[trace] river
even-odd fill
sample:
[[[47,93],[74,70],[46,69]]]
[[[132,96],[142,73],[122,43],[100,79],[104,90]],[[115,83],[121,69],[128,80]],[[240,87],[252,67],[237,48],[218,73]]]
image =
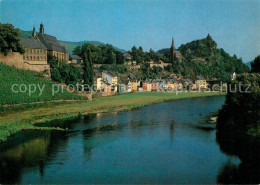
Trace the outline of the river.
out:
[[[219,178],[224,175],[226,166],[239,165],[240,161],[236,156],[229,156],[222,152],[216,141],[216,131],[213,124],[206,123],[205,117],[217,111],[224,104],[225,96],[189,99],[151,105],[134,111],[114,113],[103,113],[87,116],[71,121],[50,123],[54,126],[60,126],[69,130],[65,131],[24,131],[11,137],[7,142],[0,145],[0,183],[35,183],[39,184],[48,183],[70,184],[83,183],[115,184],[124,183],[130,184],[135,183],[143,184],[148,183],[169,183],[173,184],[182,183],[217,183]]]

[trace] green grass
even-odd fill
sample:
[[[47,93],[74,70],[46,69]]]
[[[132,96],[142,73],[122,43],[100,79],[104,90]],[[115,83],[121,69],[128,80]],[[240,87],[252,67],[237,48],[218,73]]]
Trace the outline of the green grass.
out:
[[[57,100],[71,100],[84,99],[77,95],[70,93],[64,89],[63,93],[61,87],[59,92],[54,94],[52,92],[52,87],[56,85],[56,84],[49,80],[44,79],[37,77],[30,71],[19,69],[12,67],[6,65],[0,62],[0,105],[10,104],[9,105],[15,104],[26,103],[46,101]],[[26,86],[27,90],[28,91],[24,92],[19,91],[19,87],[21,84],[25,84],[25,86],[21,86],[23,91]],[[29,84],[31,84],[31,90],[34,91],[34,85],[36,85],[36,91],[29,94]],[[12,85],[16,84],[14,89],[17,93],[12,91]],[[45,87],[41,95],[39,87],[41,88]]]
[[[213,96],[220,95],[225,95],[220,93],[194,93],[190,92],[188,93],[180,93],[177,95],[174,93],[137,93],[117,95],[108,97],[98,98],[96,100],[89,102],[85,101],[74,103],[55,105],[26,110],[8,114],[0,116],[0,142],[6,140],[8,136],[9,136],[19,131],[27,129],[36,129],[39,128],[34,126],[35,124],[46,123],[54,120],[69,119],[78,117],[80,115],[84,115],[88,114],[101,112],[122,111],[126,111],[157,103],[174,100],[190,98],[203,97]]]

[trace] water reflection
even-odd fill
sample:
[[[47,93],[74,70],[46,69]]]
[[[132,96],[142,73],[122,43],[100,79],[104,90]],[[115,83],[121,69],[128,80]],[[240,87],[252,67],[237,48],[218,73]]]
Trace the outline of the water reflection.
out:
[[[219,109],[224,101],[224,97],[215,97],[181,101],[159,104],[143,108],[135,111],[112,114],[99,114],[86,116],[76,120],[61,123],[57,122],[50,123],[51,126],[61,126],[70,130],[64,132],[44,131],[26,131],[15,136],[6,143],[0,146],[0,183],[122,183],[211,183],[222,182],[231,174],[226,171],[236,171],[240,160],[227,156],[220,152],[219,148],[215,141],[215,130],[207,129],[199,121],[202,117]]]

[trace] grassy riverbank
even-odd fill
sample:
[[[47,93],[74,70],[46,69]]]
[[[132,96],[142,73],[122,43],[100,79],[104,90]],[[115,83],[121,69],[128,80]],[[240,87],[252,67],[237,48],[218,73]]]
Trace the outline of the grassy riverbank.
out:
[[[225,95],[220,93],[201,93],[189,92],[187,93],[180,93],[177,95],[174,93],[145,93],[125,94],[108,97],[99,98],[93,101],[89,102],[85,101],[66,104],[48,106],[27,110],[7,113],[4,115],[0,116],[0,142],[6,140],[8,136],[9,136],[19,131],[27,129],[39,129],[33,124],[40,123],[44,123],[58,119],[71,119],[81,115],[100,112],[125,111],[134,109],[138,108],[152,104],[157,103],[174,100],[199,97],[203,97],[221,95]]]

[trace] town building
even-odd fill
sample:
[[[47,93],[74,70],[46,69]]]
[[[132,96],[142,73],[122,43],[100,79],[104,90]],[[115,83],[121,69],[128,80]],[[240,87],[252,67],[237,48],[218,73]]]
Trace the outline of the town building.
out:
[[[34,70],[39,72],[42,71],[46,70],[49,71],[50,69],[50,67],[47,62],[47,49],[42,43],[42,42],[37,39],[33,38],[22,38],[21,40],[21,44],[23,45],[25,49],[25,54],[24,52],[23,57],[24,63],[28,64],[30,70]]]
[[[104,71],[103,70],[102,75],[103,80],[105,80],[109,83],[115,85],[117,85],[117,80],[118,80],[116,75],[110,71]]]
[[[132,60],[132,56],[128,53],[126,52],[124,53],[123,54],[125,59],[128,61]]]
[[[187,79],[183,79],[181,80],[183,88],[185,89],[183,90],[194,90],[194,88],[193,84],[194,84],[192,79],[188,78]]]
[[[195,83],[196,83],[198,89],[206,89],[207,87],[207,83],[205,78],[201,76],[197,76],[196,79]]]
[[[132,92],[132,85],[131,81],[128,81],[127,88],[127,92]]]
[[[236,79],[236,73],[235,72],[231,75],[231,79],[232,81]]]
[[[48,50],[48,54],[58,59],[59,60],[63,60],[67,62],[69,61],[69,55],[66,51],[65,47],[60,45],[56,37],[54,36],[49,35],[45,34],[44,30],[44,26],[41,22],[39,32],[38,34],[37,34],[34,26],[33,28],[33,32],[32,37],[41,41],[45,46]]]
[[[158,62],[154,62],[153,60],[149,62],[150,69],[151,68],[155,67],[153,66],[158,67],[162,67],[160,68],[165,69],[167,67],[173,65],[170,63],[165,63],[164,61],[160,60]]]
[[[157,91],[158,89],[158,82],[155,80],[154,79],[151,83],[151,90],[153,91]]]
[[[100,70],[94,69],[93,69],[93,75],[94,79],[93,77],[94,83],[94,90],[99,91],[101,91],[102,87],[102,73],[98,71]]]
[[[35,71],[39,72],[43,72],[48,76],[50,76],[50,66],[47,62],[47,54],[48,50],[46,46],[38,39],[34,37],[30,37],[32,38],[21,38],[21,41],[20,41],[23,46],[25,50],[25,54],[21,54],[17,52],[9,52],[7,56],[5,56],[2,54],[0,54],[0,60],[6,64],[17,68]]]
[[[146,91],[149,92],[153,91],[152,90],[152,84],[149,82],[147,82],[147,87]]]
[[[135,92],[138,90],[137,86],[137,82],[136,81],[132,81],[131,83],[131,87],[132,91],[136,91]]]
[[[83,60],[80,56],[76,55],[69,55],[69,62],[67,63],[76,64],[82,64],[83,62]]]
[[[140,67],[140,64],[137,64],[136,61],[125,61],[124,64],[127,68],[129,70],[136,70],[140,69],[141,65]]]

